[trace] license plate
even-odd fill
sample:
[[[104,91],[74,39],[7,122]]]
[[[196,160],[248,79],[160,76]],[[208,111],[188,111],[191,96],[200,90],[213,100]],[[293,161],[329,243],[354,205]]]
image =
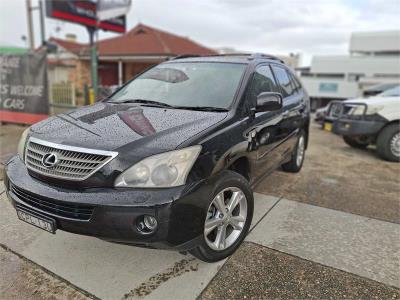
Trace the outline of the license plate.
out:
[[[51,233],[55,233],[56,230],[55,221],[51,219],[45,218],[41,216],[35,215],[31,213],[18,209],[17,210],[17,214],[19,219],[25,222]]]
[[[330,131],[332,131],[332,126],[333,128],[332,123],[324,123],[324,130],[332,132]]]

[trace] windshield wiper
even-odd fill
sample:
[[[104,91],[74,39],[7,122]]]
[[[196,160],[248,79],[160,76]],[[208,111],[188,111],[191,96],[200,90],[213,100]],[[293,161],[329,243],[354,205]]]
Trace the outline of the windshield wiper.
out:
[[[225,108],[216,107],[204,106],[174,106],[174,108],[181,109],[193,110],[204,111],[222,112],[228,112],[229,110]]]
[[[107,102],[115,104],[130,103],[136,103],[157,107],[162,107],[178,109],[196,110],[201,111],[225,112],[229,111],[228,110],[228,109],[216,107],[204,106],[175,106],[165,103],[151,100],[137,99],[123,99],[125,100],[115,101],[109,101]]]
[[[150,100],[138,99],[124,99],[126,100],[114,101],[107,101],[110,103],[116,104],[135,103],[143,104],[145,105],[159,107],[169,107],[169,108],[173,107],[173,106],[166,103]]]

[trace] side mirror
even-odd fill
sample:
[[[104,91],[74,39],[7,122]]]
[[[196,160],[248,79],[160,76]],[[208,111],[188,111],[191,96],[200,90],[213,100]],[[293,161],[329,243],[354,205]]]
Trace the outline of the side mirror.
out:
[[[272,111],[276,111],[281,109],[282,107],[282,96],[280,93],[272,92],[261,92],[257,97],[256,112]]]

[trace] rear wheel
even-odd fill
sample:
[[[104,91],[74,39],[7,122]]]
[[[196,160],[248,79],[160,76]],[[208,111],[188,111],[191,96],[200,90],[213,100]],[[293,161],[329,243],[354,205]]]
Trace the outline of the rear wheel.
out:
[[[400,124],[392,124],[385,127],[378,136],[377,143],[377,151],[380,157],[388,161],[400,162]]]
[[[305,153],[306,141],[304,132],[302,132],[299,138],[296,146],[292,154],[291,159],[289,162],[282,165],[282,169],[287,172],[298,173],[301,169],[304,161]]]
[[[240,245],[248,232],[252,220],[253,212],[253,195],[248,182],[243,176],[231,171],[227,171],[220,179],[216,185],[215,191],[208,207],[204,223],[202,243],[194,249],[190,251],[191,254],[204,261],[209,262],[213,262],[221,260],[233,254]]]
[[[357,137],[343,136],[343,139],[346,144],[354,148],[364,149],[365,148],[368,146],[368,143],[364,142],[358,138]]]

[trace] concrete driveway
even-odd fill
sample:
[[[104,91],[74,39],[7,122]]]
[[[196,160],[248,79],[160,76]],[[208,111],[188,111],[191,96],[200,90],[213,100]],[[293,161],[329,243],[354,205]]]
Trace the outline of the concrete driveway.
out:
[[[183,255],[177,252],[139,248],[105,242],[95,238],[76,235],[60,231],[53,235],[29,225],[18,220],[14,211],[3,193],[0,199],[0,243],[3,247],[32,261],[92,295],[104,299],[134,298],[138,296],[146,296],[150,299],[192,299],[199,295],[204,288],[215,275],[225,261],[213,264],[204,263],[189,255]],[[276,202],[278,198],[261,195],[257,195],[253,227]]]
[[[255,214],[251,231],[242,247],[230,259],[214,264],[203,263],[191,256],[168,251],[145,249],[109,243],[89,237],[80,236],[59,231],[53,235],[19,221],[7,200],[0,183],[0,275],[0,299],[81,299],[90,298],[113,299],[179,299],[298,298],[363,298],[400,299],[400,269],[399,178],[392,174],[400,174],[399,165],[387,163],[377,159],[372,150],[364,152],[345,146],[338,137],[313,127],[311,143],[303,171],[295,175],[278,171],[259,185],[255,194]]]
[[[1,216],[0,220],[0,243],[3,249],[27,259],[44,269],[48,276],[55,274],[67,288],[77,290],[79,296],[106,299],[127,299],[144,297],[148,299],[194,299],[200,295],[213,278],[218,281],[218,271],[226,262],[210,264],[204,263],[191,256],[168,251],[145,249],[109,243],[89,237],[75,235],[59,231],[56,235],[49,234],[19,221],[3,194],[0,203]],[[400,249],[398,239],[400,225],[283,199],[256,194],[256,215],[247,241],[339,270],[341,270],[382,283],[382,288],[391,290],[391,287],[400,287],[399,266]],[[53,295],[56,287],[48,286],[46,295]],[[15,292],[4,287],[3,293]],[[254,251],[246,254],[252,257]],[[258,268],[256,263],[254,270]],[[229,275],[234,277],[235,273]]]

